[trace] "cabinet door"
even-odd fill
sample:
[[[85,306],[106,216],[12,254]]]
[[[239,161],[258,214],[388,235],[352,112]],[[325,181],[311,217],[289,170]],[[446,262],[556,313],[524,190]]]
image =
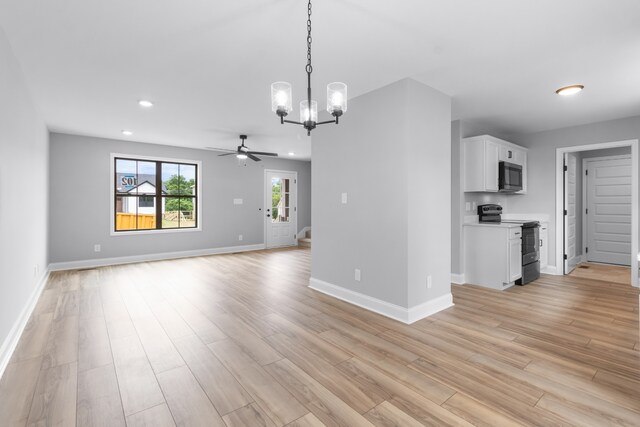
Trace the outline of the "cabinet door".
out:
[[[525,163],[525,158],[526,152],[521,150],[512,150],[513,155],[512,156],[512,160],[511,158],[510,162],[516,164],[523,166]]]
[[[521,239],[510,239],[509,242],[509,282],[512,282],[522,277],[522,248]]]
[[[542,223],[540,230],[540,268],[541,270],[548,265],[548,223]]]
[[[498,170],[499,154],[500,148],[498,144],[489,141],[485,141],[485,151],[484,155],[485,173],[485,190],[489,192],[498,192]]]

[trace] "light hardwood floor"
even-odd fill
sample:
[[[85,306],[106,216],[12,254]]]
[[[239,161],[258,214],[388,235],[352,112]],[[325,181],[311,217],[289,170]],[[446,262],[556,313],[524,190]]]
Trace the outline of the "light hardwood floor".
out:
[[[520,425],[640,425],[640,351],[638,331],[638,291],[629,286],[575,277],[544,276],[534,283],[500,292],[469,285],[453,286],[455,307],[408,326],[307,289],[311,255],[309,249],[267,251],[156,262],[56,273],[52,275],[0,384],[0,426],[48,425],[71,426],[365,426],[472,425],[495,426]]]
[[[577,265],[575,269],[570,274],[570,276],[597,280],[601,280],[618,283],[626,285],[630,285],[631,281],[631,271],[630,267],[607,264],[603,264],[590,262],[585,262]]]

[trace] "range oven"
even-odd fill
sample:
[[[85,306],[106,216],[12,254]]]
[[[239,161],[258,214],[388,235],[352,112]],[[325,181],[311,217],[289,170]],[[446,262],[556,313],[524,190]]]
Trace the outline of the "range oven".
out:
[[[522,178],[522,167],[523,166],[507,162],[501,161],[499,163],[499,191],[504,192],[516,192],[522,190],[523,183]]]
[[[536,221],[510,220],[506,220],[501,222],[520,224],[522,229],[521,241],[522,255],[522,277],[516,281],[516,285],[523,285],[533,281],[540,277],[540,256],[539,237],[540,223]]]

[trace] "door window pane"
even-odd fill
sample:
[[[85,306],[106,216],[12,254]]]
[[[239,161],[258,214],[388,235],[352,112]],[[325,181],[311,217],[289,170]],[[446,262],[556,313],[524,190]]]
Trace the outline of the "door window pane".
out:
[[[273,178],[272,181],[272,223],[289,222],[289,208],[290,196],[289,192],[290,181],[289,179]]]

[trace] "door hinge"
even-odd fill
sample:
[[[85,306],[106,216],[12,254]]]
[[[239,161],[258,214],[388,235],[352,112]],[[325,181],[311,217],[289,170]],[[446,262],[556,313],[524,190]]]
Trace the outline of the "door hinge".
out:
[[[567,260],[568,258],[567,254],[564,254],[564,260]]]
[[[297,212],[297,207],[294,207],[294,212]]]
[[[565,164],[563,167],[564,172],[565,171],[568,171],[568,166]]]
[[[565,217],[566,216],[568,212],[565,208],[564,213]]]
[[[294,179],[294,184],[297,184],[297,179]]]
[[[588,175],[588,171],[589,170],[585,169],[585,175]]]
[[[588,208],[585,209],[585,214],[588,214]]]
[[[585,253],[588,253],[588,247],[585,247]]]

